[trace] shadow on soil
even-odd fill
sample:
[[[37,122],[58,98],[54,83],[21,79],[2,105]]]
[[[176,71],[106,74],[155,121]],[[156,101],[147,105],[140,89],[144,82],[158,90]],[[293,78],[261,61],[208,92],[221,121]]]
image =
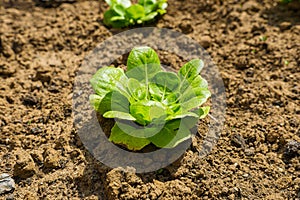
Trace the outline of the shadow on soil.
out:
[[[93,155],[80,144],[79,147],[84,155],[86,163],[86,167],[85,168],[82,176],[75,179],[74,181],[77,189],[79,193],[82,198],[86,197],[90,197],[92,196],[97,197],[100,199],[107,199],[109,194],[110,189],[106,188],[107,182],[107,174],[111,169],[105,166],[94,158]],[[153,180],[157,180],[161,182],[166,182],[174,179],[175,178],[171,175],[176,172],[180,165],[181,157],[177,161],[165,168],[158,170],[154,172],[135,174],[142,180],[143,184],[153,182]],[[80,140],[77,135],[76,141]],[[128,182],[128,179],[123,181]],[[78,145],[77,146],[78,149]]]
[[[267,9],[262,13],[263,17],[267,19],[268,20],[268,24],[272,26],[276,26],[279,27],[282,22],[287,22],[291,23],[292,27],[294,25],[299,25],[300,23],[300,1],[295,1],[288,4],[280,3],[279,3],[275,6],[269,9]]]
[[[98,161],[94,159],[90,153],[86,150],[85,149],[81,151],[84,153],[86,162],[87,163],[82,176],[78,178],[76,178],[74,182],[77,187],[77,189],[82,198],[86,197],[95,196],[99,198],[97,199],[107,199],[106,197],[105,190],[104,185],[105,187],[105,174],[107,174],[98,169],[101,165]]]

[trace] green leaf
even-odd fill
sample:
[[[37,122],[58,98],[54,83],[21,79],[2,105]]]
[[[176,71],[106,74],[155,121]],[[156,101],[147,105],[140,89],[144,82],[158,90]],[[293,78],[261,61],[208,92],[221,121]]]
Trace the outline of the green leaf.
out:
[[[154,122],[149,125],[145,126],[142,126],[130,121],[116,121],[117,126],[125,133],[134,137],[141,138],[147,138],[151,137],[161,131],[165,124],[165,122],[161,123],[163,121],[159,121],[157,124],[155,119]]]
[[[137,2],[145,8],[146,15],[147,14],[151,12],[156,10],[157,5],[157,1],[155,0],[139,0],[141,1]]]
[[[98,107],[98,112],[103,115],[105,112],[113,110],[122,112],[129,113],[129,102],[127,98],[118,92],[108,92],[102,100]]]
[[[135,117],[137,122],[142,125],[146,125],[148,124],[155,119],[160,118],[166,115],[166,112],[164,106],[159,102],[143,100],[132,104],[130,106],[130,112],[133,117]]]
[[[122,19],[125,19],[126,11],[126,9],[123,5],[117,4],[114,5],[110,8],[115,11],[121,18],[122,16]]]
[[[148,21],[153,20],[158,14],[158,12],[152,12],[148,14],[142,18],[140,19],[145,22]]]
[[[111,18],[111,22],[113,23],[117,21],[120,21],[125,20],[125,17],[121,16],[115,16]]]
[[[99,112],[99,110],[100,104],[103,98],[103,97],[100,96],[96,94],[93,94],[89,96],[89,99],[90,103],[97,112]]]
[[[143,81],[147,84],[145,85],[148,86],[149,80],[158,72],[162,71],[161,67],[160,66],[160,61],[157,54],[156,53],[152,48],[143,46],[145,47],[137,47],[133,48],[128,57],[127,64],[127,71],[126,75],[130,78],[134,78],[138,80],[139,81]]]
[[[117,111],[109,111],[103,114],[105,115],[102,115],[106,118],[114,118],[133,121],[137,120],[133,117],[133,116],[128,113]]]
[[[130,78],[128,82],[128,88],[133,100],[131,100],[131,102],[133,101],[137,101],[141,100],[146,99],[147,93],[146,86],[135,79],[131,78]]]
[[[171,72],[158,72],[153,78],[151,82],[164,88],[164,90],[168,91],[173,92],[179,87],[180,81],[178,77],[175,73]]]
[[[97,111],[98,112],[103,115],[106,112],[111,110],[111,100],[112,92],[110,92],[106,94],[99,104]]]
[[[208,88],[208,84],[206,80],[199,75],[195,77],[190,84],[191,87],[194,88]]]
[[[162,15],[166,13],[166,10],[162,9],[158,9],[157,12],[158,14]]]
[[[179,77],[183,80],[192,80],[197,76],[198,76],[204,65],[203,61],[199,59],[195,59],[193,60],[192,60],[187,63],[180,69],[178,73]]]
[[[191,137],[191,133],[189,129],[182,123],[181,124],[181,120],[174,120],[172,121],[167,123],[165,127],[157,134],[152,137],[149,138],[149,139],[152,143],[158,147],[163,148],[172,148],[176,146],[180,143],[190,138]]]
[[[154,83],[150,83],[149,86],[149,92],[152,100],[158,101],[161,102],[162,100],[162,96],[163,98],[164,94],[163,88],[160,87]]]
[[[127,134],[124,132],[115,124],[111,131],[111,136],[110,134],[109,140],[116,144],[118,144],[126,146],[127,149],[132,150],[140,150],[149,144],[150,144],[150,141],[148,139],[144,138],[137,138]]]
[[[193,117],[197,119],[198,119],[199,116],[195,113],[193,112],[186,112],[182,113],[178,113],[168,117],[167,120],[180,119],[187,117]]]
[[[145,16],[145,12],[144,7],[138,4],[135,4],[133,5],[129,7],[128,7],[126,11],[129,18],[135,20],[139,19]]]
[[[194,111],[193,112],[197,114],[199,117],[199,119],[203,119],[204,118],[208,115],[210,110],[210,106],[204,106],[206,107],[202,107]]]
[[[169,93],[171,94],[167,94],[166,97],[162,102],[163,103],[166,105],[176,104],[177,103],[180,96],[180,94],[178,93]]]
[[[121,16],[113,10],[111,9],[110,9],[108,10],[104,13],[104,24],[108,26],[111,26],[116,28],[120,28],[124,27],[128,25],[128,21],[127,23],[126,19],[122,19],[125,17]]]
[[[200,106],[207,101],[207,100],[210,96],[211,95],[208,89],[202,88],[197,88],[190,90],[190,92],[189,93],[185,93],[186,96],[183,97],[180,102],[181,104],[181,106],[184,111],[188,111],[192,109],[196,108]]]
[[[107,67],[102,67],[104,68],[100,68],[92,78],[90,82],[94,90],[99,96],[103,98],[107,93],[112,91],[116,91],[120,92],[124,96],[128,97],[128,93],[126,88],[127,82],[128,84],[128,79],[121,68]]]

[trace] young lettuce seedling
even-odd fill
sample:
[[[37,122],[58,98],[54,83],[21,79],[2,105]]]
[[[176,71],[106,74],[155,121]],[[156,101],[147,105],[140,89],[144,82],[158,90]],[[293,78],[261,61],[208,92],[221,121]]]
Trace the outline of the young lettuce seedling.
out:
[[[172,148],[191,137],[191,129],[196,126],[198,120],[203,118],[208,114],[210,107],[200,107],[207,101],[211,94],[209,90],[207,81],[200,76],[200,72],[204,64],[202,60],[196,59],[192,60],[187,63],[176,73],[164,71],[161,67],[159,58],[155,51],[149,47],[137,47],[132,49],[128,57],[126,71],[120,68],[110,67],[104,67],[98,70],[90,81],[95,93],[90,96],[90,101],[94,109],[106,118],[113,118],[117,121],[111,131],[109,140],[116,144],[124,145],[130,150],[139,150],[151,143],[160,148]]]
[[[105,0],[110,7],[104,14],[104,23],[109,26],[116,28],[121,28],[137,24],[141,24],[145,22],[153,20],[156,17],[165,13],[166,13],[167,4],[167,0],[139,0],[137,4],[132,4],[130,0]]]

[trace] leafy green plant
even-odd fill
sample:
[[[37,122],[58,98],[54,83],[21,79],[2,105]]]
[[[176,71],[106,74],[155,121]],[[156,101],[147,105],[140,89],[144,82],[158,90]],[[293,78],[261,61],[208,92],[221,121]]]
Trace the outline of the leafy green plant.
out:
[[[132,4],[130,0],[106,0],[106,1],[110,7],[104,14],[104,23],[109,26],[116,28],[121,28],[137,24],[141,24],[145,22],[153,20],[156,17],[165,13],[166,13],[167,0],[139,0],[137,4]]]
[[[110,66],[104,67],[98,70],[95,75],[91,78],[90,82],[96,94],[90,95],[90,101],[94,109],[106,118],[113,118],[117,121],[111,131],[109,140],[116,144],[122,145],[126,147],[130,150],[139,150],[151,143],[160,148],[172,148],[191,137],[191,128],[195,127],[198,120],[203,118],[208,114],[210,107],[200,107],[211,95],[209,90],[207,81],[200,76],[200,72],[204,64],[202,60],[196,59],[190,61],[181,67],[178,73],[164,71],[161,67],[159,58],[155,51],[149,47],[137,47],[132,49],[127,60],[127,70]]]

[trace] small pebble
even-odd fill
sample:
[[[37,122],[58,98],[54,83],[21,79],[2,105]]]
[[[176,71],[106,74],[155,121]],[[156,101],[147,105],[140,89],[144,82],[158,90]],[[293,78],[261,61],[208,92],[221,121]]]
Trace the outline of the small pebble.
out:
[[[249,149],[245,149],[245,155],[250,156],[254,155],[255,151],[254,153],[254,149],[250,148]]]
[[[285,156],[287,158],[292,158],[300,155],[300,142],[298,142],[294,140],[290,141],[285,145],[284,157]]]

